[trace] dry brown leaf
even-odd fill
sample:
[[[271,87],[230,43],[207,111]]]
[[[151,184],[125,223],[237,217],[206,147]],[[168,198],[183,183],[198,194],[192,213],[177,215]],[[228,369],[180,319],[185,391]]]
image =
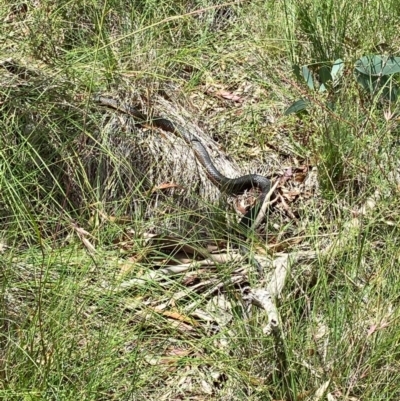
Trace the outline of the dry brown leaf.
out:
[[[263,153],[263,151],[261,147],[250,146],[248,150],[246,150],[246,154],[255,158],[260,157]]]
[[[294,172],[293,173],[293,181],[300,184],[304,182],[305,181],[310,170],[309,166],[305,165],[301,165],[303,166],[296,167]]]
[[[82,236],[81,235],[81,240],[86,248],[87,248],[88,252],[92,254],[96,253],[96,249],[95,248],[86,237]]]
[[[176,329],[183,333],[192,332],[195,330],[194,326],[181,321],[171,321],[170,324]]]
[[[183,187],[177,184],[171,183],[163,183],[156,186],[155,186],[151,189],[151,193],[153,193],[159,190],[169,189],[171,188],[175,188],[184,189]]]
[[[91,234],[81,227],[74,223],[71,223],[72,228],[74,229],[79,238],[82,242],[90,254],[92,254],[96,253],[96,250],[94,246],[86,237],[87,236],[93,237],[91,235]]]
[[[131,220],[133,219],[129,216],[117,216],[119,217],[108,215],[101,210],[96,210],[95,213],[97,213],[102,219],[102,221],[108,221],[112,223],[125,223],[133,221]],[[90,224],[93,220],[93,215],[89,221]]]
[[[225,242],[224,244],[221,243],[217,245],[213,244],[207,244],[207,246],[206,248],[209,253],[215,252],[219,250],[222,247],[226,246]]]
[[[215,92],[215,96],[236,102],[241,103],[239,102],[243,102],[243,99],[239,96],[233,93],[226,90],[221,89]]]
[[[289,190],[283,187],[281,189],[282,195],[285,199],[291,202],[293,202],[301,193],[302,192],[298,189],[293,189]]]
[[[375,324],[370,326],[370,327],[367,333],[367,337],[371,336],[371,335],[377,331],[381,330],[385,328],[389,327],[389,323],[385,322],[384,322],[379,325]]]
[[[285,240],[273,243],[272,241],[269,241],[267,248],[270,252],[282,252],[287,249],[294,246],[299,244],[303,241],[303,237],[294,237]]]
[[[163,311],[162,314],[163,315],[178,321],[183,322],[184,322],[193,326],[198,326],[198,323],[191,318],[176,311],[170,311],[166,310],[168,311]]]
[[[318,401],[322,399],[326,392],[329,386],[330,382],[330,380],[328,380],[324,382],[316,391],[313,398],[314,401]]]
[[[132,240],[127,240],[121,239],[115,238],[112,243],[115,245],[119,247],[119,249],[124,251],[124,253],[131,251],[134,243]]]
[[[171,348],[167,351],[167,355],[163,356],[158,359],[158,363],[164,365],[169,365],[177,363],[182,357],[186,357],[192,353],[192,351],[187,349],[175,348]]]
[[[189,276],[184,279],[182,283],[183,286],[190,286],[198,282],[199,278],[197,274],[195,275]]]
[[[143,254],[139,254],[141,255],[137,255],[129,257],[127,261],[121,264],[120,265],[120,275],[123,276],[131,272],[143,258]]]
[[[180,357],[189,355],[192,351],[188,349],[184,349],[175,347],[171,348],[170,347],[167,351],[167,355],[172,356],[180,356]]]
[[[296,220],[296,217],[292,211],[290,207],[286,202],[285,197],[281,195],[280,198],[280,202],[279,207],[284,210],[287,215],[294,220]],[[294,199],[287,198],[289,199],[287,200],[293,201]]]
[[[181,357],[177,356],[175,357],[160,357],[160,358],[157,363],[160,365],[171,365],[176,364],[180,361]]]
[[[72,226],[78,235],[89,236],[90,236],[90,233],[81,227],[77,226],[76,224],[72,224]]]
[[[301,401],[306,399],[306,398],[310,396],[311,392],[310,390],[307,390],[303,391],[297,395],[297,400]]]

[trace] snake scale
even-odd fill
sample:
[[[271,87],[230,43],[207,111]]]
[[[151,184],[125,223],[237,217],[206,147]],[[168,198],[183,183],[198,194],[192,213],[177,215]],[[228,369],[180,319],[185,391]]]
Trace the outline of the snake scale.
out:
[[[120,105],[117,100],[102,96],[97,96],[94,101],[103,106],[109,107],[129,115],[136,119],[139,125],[147,124],[164,130],[184,139],[185,141],[193,150],[197,159],[204,168],[209,179],[222,191],[230,195],[238,195],[253,188],[259,188],[260,193],[258,205],[262,205],[266,196],[271,188],[271,184],[270,180],[263,176],[256,174],[250,174],[235,178],[229,178],[220,173],[213,163],[208,152],[198,137],[180,125],[172,122],[166,118],[158,117],[150,117],[141,112],[138,108],[132,106]],[[256,206],[247,212],[247,213],[241,220],[241,224],[247,227],[251,226],[253,220],[257,213],[254,209],[260,209]]]

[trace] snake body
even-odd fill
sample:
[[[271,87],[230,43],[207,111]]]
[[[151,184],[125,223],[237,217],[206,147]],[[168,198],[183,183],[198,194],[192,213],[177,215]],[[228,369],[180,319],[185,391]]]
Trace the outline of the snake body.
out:
[[[199,162],[204,168],[209,179],[222,191],[231,195],[238,195],[249,189],[258,188],[261,192],[259,199],[259,205],[262,205],[266,196],[271,188],[271,184],[270,180],[263,176],[256,174],[250,174],[235,178],[229,178],[220,173],[213,163],[207,150],[197,136],[178,124],[174,124],[170,120],[159,117],[149,117],[144,114],[135,107],[129,106],[120,106],[116,100],[106,97],[100,96],[95,99],[96,102],[123,112],[133,117],[138,120],[138,124],[148,124],[174,134],[179,137],[183,138],[188,145],[192,148]],[[256,207],[249,210],[240,223],[248,227],[251,225],[252,221],[256,214],[254,210]]]

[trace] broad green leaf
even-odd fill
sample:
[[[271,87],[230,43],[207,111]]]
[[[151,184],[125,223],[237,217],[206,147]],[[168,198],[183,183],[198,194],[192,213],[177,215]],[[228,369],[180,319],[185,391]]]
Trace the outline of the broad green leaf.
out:
[[[322,84],[326,84],[327,82],[332,81],[332,78],[329,66],[323,65],[319,70],[318,72],[320,80],[320,81]]]
[[[355,69],[360,73],[369,76],[380,76],[391,75],[400,72],[400,57],[391,57],[376,55],[370,56],[365,56],[358,60],[355,65]]]
[[[331,72],[332,80],[335,81],[340,78],[343,72],[344,67],[344,63],[342,59],[337,59],[334,63],[332,67]]]
[[[325,92],[327,89],[325,85],[325,84],[322,83],[320,86],[318,91],[321,93]]]
[[[319,92],[321,93],[326,91],[328,86],[328,82],[332,81],[332,79],[329,66],[324,65],[320,67],[318,71],[319,77],[319,79],[321,83],[319,88]]]
[[[384,77],[387,78],[384,82],[381,82],[380,87],[383,87],[382,94],[386,99],[392,102],[397,101],[398,97],[399,91],[398,87],[392,78],[393,77]]]
[[[376,85],[376,83],[375,83],[377,78],[375,77],[368,76],[364,74],[362,74],[356,70],[355,72],[355,76],[358,83],[367,91],[371,93],[373,93],[375,89]]]
[[[303,66],[302,69],[302,73],[303,77],[305,80],[308,86],[311,90],[314,90],[314,85],[312,75],[312,73],[307,66]]]
[[[294,113],[299,113],[305,110],[309,107],[310,103],[308,100],[303,99],[299,99],[289,106],[284,113],[284,115],[288,115]]]
[[[292,70],[294,74],[299,81],[302,81],[303,78],[301,72],[299,65],[295,64],[292,66]]]
[[[368,76],[360,73],[356,70],[355,74],[357,82],[367,91],[372,94],[381,92],[382,96],[386,99],[392,101],[396,101],[398,98],[399,90],[397,86],[393,80],[391,76],[380,77],[374,76]]]

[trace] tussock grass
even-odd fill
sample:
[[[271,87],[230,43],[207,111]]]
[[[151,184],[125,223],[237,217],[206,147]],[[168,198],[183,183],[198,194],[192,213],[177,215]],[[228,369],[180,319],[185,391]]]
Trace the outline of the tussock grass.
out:
[[[366,3],[269,1],[223,3],[216,1],[156,1],[124,2],[113,0],[74,2],[49,0],[25,3],[10,1],[0,4],[0,296],[0,395],[3,400],[152,400],[197,399],[233,400],[326,399],[361,400],[399,400],[399,258],[398,137],[397,119],[384,118],[399,107],[363,93],[352,76],[352,63],[360,56],[383,48],[390,52],[398,48],[397,24],[399,9],[396,1],[372,0]],[[283,343],[281,350],[262,330],[268,318],[254,307],[249,314],[243,299],[248,285],[257,286],[258,280],[252,269],[246,280],[234,281],[243,265],[235,260],[168,276],[165,269],[191,260],[202,261],[213,248],[244,242],[231,217],[226,217],[225,199],[217,203],[215,192],[199,191],[194,184],[185,189],[154,190],[155,186],[168,181],[168,172],[147,147],[149,142],[162,148],[166,143],[145,141],[154,134],[125,124],[127,117],[102,111],[92,103],[93,94],[109,92],[127,97],[161,113],[169,111],[154,100],[165,93],[177,117],[191,118],[193,124],[218,142],[239,169],[276,177],[290,167],[317,166],[317,184],[301,187],[290,179],[285,188],[298,194],[285,198],[294,215],[289,215],[281,208],[272,209],[264,226],[249,241],[250,254],[275,250],[288,252],[315,251],[318,257],[294,264],[279,302]],[[308,92],[292,77],[292,63],[321,65],[340,57],[346,62],[345,74],[340,85],[329,95]],[[287,105],[306,94],[315,106],[304,117],[281,116]],[[374,208],[363,215],[361,207],[374,199]],[[174,170],[175,180],[188,177]],[[334,110],[326,106],[329,100],[336,105]]]

